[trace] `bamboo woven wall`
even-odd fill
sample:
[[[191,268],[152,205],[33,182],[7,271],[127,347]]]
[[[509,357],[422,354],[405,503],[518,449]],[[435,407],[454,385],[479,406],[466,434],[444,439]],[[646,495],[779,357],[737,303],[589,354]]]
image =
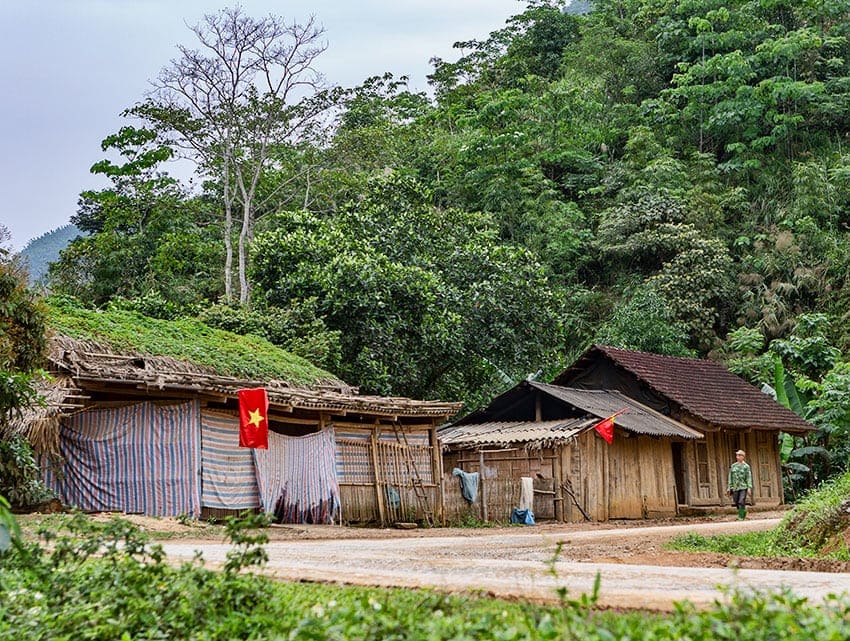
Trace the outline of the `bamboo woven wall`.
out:
[[[381,522],[381,504],[385,512],[385,520],[389,522],[425,520],[425,507],[433,511],[437,501],[438,486],[434,481],[432,462],[432,447],[422,443],[427,443],[427,438],[411,438],[406,445],[395,440],[395,436],[385,434],[381,440],[373,439],[369,431],[357,432],[347,431],[342,435],[337,436],[337,471],[340,488],[343,522]],[[426,504],[421,501],[414,489],[417,477],[421,482]]]

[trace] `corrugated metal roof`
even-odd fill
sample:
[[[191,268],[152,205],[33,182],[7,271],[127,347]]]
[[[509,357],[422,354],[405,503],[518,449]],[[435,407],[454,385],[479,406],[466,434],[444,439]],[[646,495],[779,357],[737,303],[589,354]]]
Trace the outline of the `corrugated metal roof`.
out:
[[[660,355],[599,345],[594,345],[552,382],[557,385],[570,385],[587,368],[589,363],[601,356],[606,357],[634,376],[662,396],[672,401],[689,413],[719,427],[745,429],[776,429],[791,432],[803,432],[815,429],[812,425],[718,363],[707,360]]]
[[[632,432],[645,435],[678,437],[686,439],[702,438],[702,434],[633,400],[619,392],[611,390],[589,390],[566,387],[530,381],[531,386],[553,397],[568,403],[600,418],[606,418],[624,409],[628,410],[615,418],[615,425]]]
[[[596,423],[595,419],[570,419],[546,421],[494,421],[482,423],[449,426],[439,430],[439,440],[444,447],[450,446],[457,447],[508,446],[514,444],[530,445],[534,447],[547,447],[570,440],[580,432]]]

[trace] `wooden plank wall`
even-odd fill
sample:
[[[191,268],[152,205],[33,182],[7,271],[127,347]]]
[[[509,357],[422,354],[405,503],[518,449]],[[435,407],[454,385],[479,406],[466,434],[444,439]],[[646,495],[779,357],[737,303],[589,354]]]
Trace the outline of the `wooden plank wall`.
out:
[[[565,491],[565,522],[580,522],[585,520],[582,510],[593,521],[604,521],[608,519],[607,456],[607,443],[592,430],[581,434],[562,449],[562,472],[565,486],[572,489],[574,500]]]
[[[784,503],[784,494],[780,461],[778,433],[760,430],[756,430],[748,434],[746,451],[749,453],[747,458],[752,469],[754,486],[753,497],[756,504],[773,505],[780,505]]]
[[[725,494],[729,467],[735,460],[735,451],[742,448],[747,454],[746,459],[751,467],[753,478],[753,488],[752,501],[759,505],[781,505],[784,501],[784,495],[781,474],[779,451],[778,433],[774,431],[753,430],[748,432],[734,431],[723,431],[709,435],[715,444],[717,477],[717,491],[723,505],[730,504],[730,500]]]
[[[639,451],[639,467],[641,475],[642,509],[644,518],[654,518],[674,516],[677,509],[676,486],[672,455],[672,445],[670,440],[653,438],[646,436],[639,436],[638,440],[640,444]]]
[[[623,434],[618,432],[614,441],[608,448],[608,482],[609,486],[608,505],[608,518],[614,519],[621,518],[639,518],[643,517],[642,508],[642,495],[640,461],[637,438],[624,438]]]
[[[627,435],[621,430],[616,430],[613,443],[609,445],[591,430],[584,433],[562,450],[562,467],[564,479],[564,520],[570,522],[585,521],[582,509],[592,521],[604,521],[610,518],[650,518],[676,515],[675,483],[670,440],[644,436]]]
[[[676,514],[675,481],[670,440],[628,434],[617,429],[613,444],[609,445],[593,431],[588,430],[564,446],[531,455],[522,449],[478,452],[468,451],[446,453],[444,457],[444,492],[448,522],[455,522],[470,518],[500,522],[508,521],[512,509],[519,504],[521,475],[535,478],[534,512],[538,519],[555,519],[556,484],[554,478],[554,456],[559,457],[564,508],[563,521],[580,522],[585,520],[585,513],[591,520],[600,521],[616,518],[638,519],[671,516]],[[469,472],[483,471],[478,500],[472,506],[461,497],[459,480],[450,474],[455,466]]]
[[[744,449],[747,453],[747,461],[751,466],[754,486],[752,500],[759,505],[781,505],[784,501],[779,458],[778,433],[764,430],[740,431],[724,430],[705,433],[705,443],[689,442],[683,449],[690,489],[688,501],[691,506],[728,506],[732,501],[725,495],[729,467],[735,460],[735,450]],[[707,465],[702,464],[707,458]]]

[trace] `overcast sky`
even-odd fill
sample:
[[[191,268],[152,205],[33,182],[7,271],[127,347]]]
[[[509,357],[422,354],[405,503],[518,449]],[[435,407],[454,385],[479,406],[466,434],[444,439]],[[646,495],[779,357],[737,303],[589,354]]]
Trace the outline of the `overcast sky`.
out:
[[[175,44],[194,45],[193,36],[186,25],[198,23],[203,15],[234,4],[195,0],[0,0],[0,22],[4,27],[0,45],[2,99],[0,103],[0,222],[11,231],[13,248],[18,251],[29,240],[67,223],[76,209],[78,194],[84,189],[101,187],[105,184],[88,172],[92,164],[103,157],[99,141],[123,125],[119,112],[140,100],[159,70],[177,55]],[[303,2],[280,0],[244,0],[240,3],[247,14],[258,17],[274,13],[290,19],[303,19],[312,13],[325,28],[329,47],[317,63],[329,83],[352,87],[370,76],[388,72],[410,76],[412,89],[426,90],[431,56],[454,60],[453,42],[484,37],[526,6],[521,0],[314,0]]]

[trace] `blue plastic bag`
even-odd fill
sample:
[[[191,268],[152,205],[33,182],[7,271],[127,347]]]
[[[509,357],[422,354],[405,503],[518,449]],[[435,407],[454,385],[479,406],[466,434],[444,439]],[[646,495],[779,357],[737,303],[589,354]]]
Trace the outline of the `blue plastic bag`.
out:
[[[511,515],[511,523],[514,524],[535,525],[535,521],[533,513],[531,509],[522,510],[514,508]]]

